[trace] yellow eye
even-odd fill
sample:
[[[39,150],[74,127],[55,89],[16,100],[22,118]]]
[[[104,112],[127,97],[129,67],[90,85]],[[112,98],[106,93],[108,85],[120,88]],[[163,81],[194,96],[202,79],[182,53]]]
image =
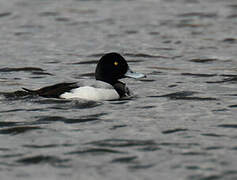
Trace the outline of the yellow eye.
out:
[[[116,62],[115,60],[114,65],[117,66],[118,64],[117,60]]]

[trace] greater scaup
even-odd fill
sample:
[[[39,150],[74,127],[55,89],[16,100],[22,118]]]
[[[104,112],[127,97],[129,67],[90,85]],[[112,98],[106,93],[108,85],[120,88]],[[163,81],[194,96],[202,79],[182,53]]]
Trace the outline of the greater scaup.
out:
[[[81,86],[77,83],[60,83],[55,85],[44,87],[40,89],[36,90],[31,90],[24,88],[25,92],[24,94],[28,93],[32,95],[36,95],[49,98],[59,98],[70,99],[77,98],[81,99],[97,101],[108,100],[113,100],[121,98],[128,96],[131,96],[131,92],[126,85],[126,84],[118,80],[127,77],[136,78],[140,78],[145,77],[145,75],[138,73],[133,72],[129,67],[125,59],[119,54],[112,52],[114,53],[109,53],[102,56],[98,63],[96,67],[95,74],[96,84],[92,86]]]

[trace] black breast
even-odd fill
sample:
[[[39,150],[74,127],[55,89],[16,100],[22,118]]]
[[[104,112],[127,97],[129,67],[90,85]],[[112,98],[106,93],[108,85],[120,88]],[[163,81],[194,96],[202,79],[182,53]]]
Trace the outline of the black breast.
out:
[[[126,84],[119,81],[113,85],[114,89],[116,90],[120,97],[120,98],[128,96],[131,96],[131,93],[129,89],[126,85]]]

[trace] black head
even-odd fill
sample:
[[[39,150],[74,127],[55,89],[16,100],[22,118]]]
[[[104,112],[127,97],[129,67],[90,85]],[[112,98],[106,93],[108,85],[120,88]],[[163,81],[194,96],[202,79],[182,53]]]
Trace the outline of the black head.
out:
[[[96,80],[100,80],[108,83],[112,85],[114,85],[117,81],[118,83],[118,79],[124,78],[126,73],[127,72],[129,68],[127,63],[126,61],[120,54],[116,53],[108,53],[101,57],[101,58],[98,63],[96,68],[95,75]]]

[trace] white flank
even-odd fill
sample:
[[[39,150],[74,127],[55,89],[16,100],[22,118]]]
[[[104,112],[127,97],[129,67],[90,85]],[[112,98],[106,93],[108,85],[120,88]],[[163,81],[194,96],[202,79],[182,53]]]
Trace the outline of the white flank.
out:
[[[70,99],[77,98],[82,99],[95,101],[110,100],[119,99],[119,96],[115,89],[110,89],[96,88],[88,86],[83,86],[85,87],[80,87],[72,90],[71,92],[67,92],[63,94],[60,96],[61,98]]]

